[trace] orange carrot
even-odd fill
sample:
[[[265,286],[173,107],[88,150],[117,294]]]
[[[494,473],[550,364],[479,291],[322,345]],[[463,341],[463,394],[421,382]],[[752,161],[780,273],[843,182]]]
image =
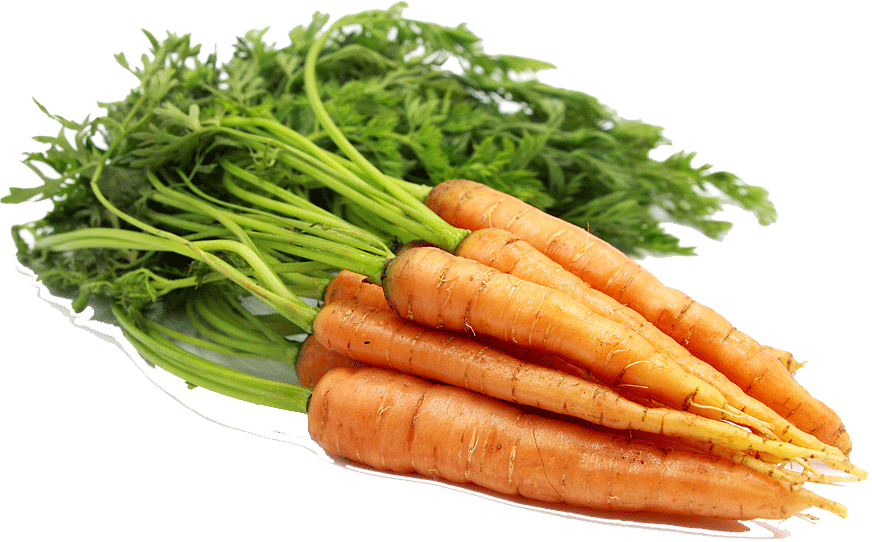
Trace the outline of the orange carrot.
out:
[[[686,349],[656,327],[635,311],[594,288],[526,242],[505,230],[493,228],[484,228],[473,232],[464,239],[455,252],[459,256],[473,259],[494,268],[525,280],[553,288],[571,297],[601,316],[635,331],[646,340],[659,352],[674,360],[691,373],[714,386],[734,405],[748,414],[773,425],[771,436],[806,447],[833,453],[839,449],[821,443],[817,438],[801,431],[764,404],[744,393],[738,386],[708,364],[695,357]]]
[[[798,482],[802,477],[742,456],[742,452],[772,456],[776,463],[816,458],[847,472],[852,468],[846,461],[781,442],[764,439],[734,425],[671,409],[644,407],[625,398],[609,388],[552,368],[519,360],[506,353],[463,336],[425,327],[409,321],[389,311],[367,306],[353,300],[341,300],[325,305],[313,322],[313,336],[327,349],[362,364],[390,369],[478,392],[494,398],[547,410],[556,414],[567,415],[609,428],[636,430],[678,438],[741,463],[748,464],[768,474]],[[808,480],[827,481],[809,472]]]
[[[390,306],[397,314],[430,327],[481,334],[560,356],[589,370],[602,381],[611,386],[627,386],[672,408],[691,411],[710,418],[725,419],[745,424],[760,425],[759,421],[742,413],[709,384],[690,374],[672,360],[659,353],[636,332],[600,316],[560,292],[498,271],[475,261],[456,257],[434,247],[413,247],[402,250],[385,268],[383,287]]]
[[[390,310],[381,286],[368,282],[365,276],[348,270],[341,270],[328,285],[322,297],[323,302],[325,305],[338,300],[355,300],[365,305],[380,308],[384,310]]]
[[[458,483],[469,483],[498,492],[543,502],[564,503],[575,507],[622,512],[649,512],[728,519],[787,518],[814,506],[846,517],[846,508],[795,485],[779,481],[708,454],[681,449],[660,448],[655,444],[525,412],[511,405],[457,387],[435,384],[412,376],[376,368],[340,369],[329,371],[313,390],[308,416],[309,434],[325,451],[379,469],[402,473],[413,473]]]
[[[489,227],[501,228],[516,234],[599,290],[630,307],[679,343],[686,346],[696,357],[712,365],[749,395],[766,404],[799,428],[826,443],[837,446],[847,454],[851,448],[850,438],[837,414],[795,381],[790,373],[771,351],[736,329],[730,322],[710,308],[663,284],[641,266],[612,246],[579,227],[547,214],[517,199],[478,183],[462,180],[442,182],[431,191],[426,200],[428,206],[453,226],[473,230]]]
[[[295,368],[299,384],[304,387],[313,388],[317,383],[329,370],[339,367],[352,368],[361,366],[361,364],[347,357],[322,346],[311,334],[303,342],[298,353]]]

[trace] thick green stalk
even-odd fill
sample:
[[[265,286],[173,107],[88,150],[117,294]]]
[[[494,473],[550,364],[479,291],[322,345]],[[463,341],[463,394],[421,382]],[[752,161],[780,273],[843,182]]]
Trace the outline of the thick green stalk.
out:
[[[33,247],[56,251],[68,251],[91,248],[103,248],[121,250],[141,250],[174,252],[195,259],[197,253],[187,245],[140,232],[110,228],[91,228],[47,235],[36,239]]]
[[[200,213],[226,226],[237,238],[244,240],[226,248],[243,256],[263,282],[279,292],[290,293],[272,269],[263,262],[265,255],[263,242],[267,242],[272,250],[276,250],[329,265],[339,269],[348,269],[365,275],[374,281],[379,281],[385,262],[394,255],[379,238],[366,231],[345,222],[326,211],[319,211],[329,223],[336,225],[331,227],[292,218],[285,218],[269,213],[258,214],[255,210],[247,209],[252,214],[243,215],[220,209],[201,198],[194,197],[171,189],[153,179],[153,183],[159,191],[152,196],[156,202],[172,206],[191,213]],[[237,187],[235,194],[254,203],[264,203],[257,196]],[[219,240],[199,240],[194,246],[219,250]],[[289,205],[282,208],[289,214],[296,214],[297,207]],[[242,208],[240,206],[214,200],[216,204],[226,207]],[[307,211],[309,218],[320,218],[319,214]],[[253,236],[263,241],[254,242]]]
[[[278,345],[285,341],[285,337],[291,333],[302,333],[302,330],[289,331],[285,326],[281,333],[265,323],[255,315],[241,307],[236,298],[231,299],[224,291],[216,291],[214,295],[206,295],[198,297],[199,304],[195,305],[199,313],[211,324],[225,333],[236,337],[243,338],[253,343],[262,342],[265,338],[271,343]]]

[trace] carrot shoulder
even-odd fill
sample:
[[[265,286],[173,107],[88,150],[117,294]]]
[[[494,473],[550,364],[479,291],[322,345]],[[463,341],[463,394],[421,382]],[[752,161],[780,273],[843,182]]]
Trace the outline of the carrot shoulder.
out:
[[[473,230],[489,227],[498,227],[516,234],[599,290],[630,307],[679,343],[686,346],[696,357],[712,365],[748,394],[766,404],[799,428],[826,443],[837,446],[847,454],[851,448],[850,439],[838,415],[796,382],[785,366],[766,348],[735,328],[728,320],[713,310],[673,288],[666,286],[640,265],[612,246],[583,229],[541,211],[517,199],[478,183],[464,180],[442,182],[431,191],[426,201],[427,205],[453,226]]]
[[[304,387],[313,388],[317,383],[329,370],[339,367],[350,368],[362,366],[348,357],[337,353],[325,347],[318,342],[312,334],[303,341],[298,354],[295,369],[299,384]]]
[[[348,270],[341,270],[330,282],[324,292],[322,299],[325,305],[338,300],[355,300],[365,305],[380,308],[384,310],[390,310],[382,288],[378,285],[368,282],[365,276]]]
[[[310,436],[329,453],[376,468],[401,473],[413,473],[458,483],[469,483],[508,495],[516,495],[541,502],[563,503],[582,508],[627,512],[649,512],[730,519],[785,518],[817,505],[844,517],[844,507],[791,484],[781,482],[707,454],[684,450],[660,449],[657,445],[528,413],[506,403],[451,386],[435,384],[416,377],[375,368],[330,370],[313,390],[308,417]]]

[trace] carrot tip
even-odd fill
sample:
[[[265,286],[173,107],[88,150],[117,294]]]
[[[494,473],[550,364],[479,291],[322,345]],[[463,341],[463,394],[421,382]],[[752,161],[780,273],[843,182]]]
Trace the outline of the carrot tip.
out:
[[[814,507],[829,512],[842,518],[847,518],[847,507],[842,504],[824,497],[805,489],[799,489],[796,494],[796,505],[804,509],[810,507]],[[808,517],[818,519],[806,513],[801,514],[797,511],[794,515],[802,517]]]

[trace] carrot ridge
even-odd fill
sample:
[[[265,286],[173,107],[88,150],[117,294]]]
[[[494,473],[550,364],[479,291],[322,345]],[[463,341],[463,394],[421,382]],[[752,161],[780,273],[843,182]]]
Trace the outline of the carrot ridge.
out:
[[[330,370],[313,390],[309,419],[309,433],[327,452],[382,469],[431,476],[458,483],[470,483],[508,495],[516,495],[544,502],[559,502],[582,508],[628,512],[655,512],[729,519],[786,518],[815,505],[843,515],[843,507],[807,491],[705,453],[678,448],[665,449],[647,440],[630,438],[524,412],[514,406],[472,392],[384,369],[369,368],[339,369]]]
[[[848,454],[851,448],[850,438],[837,414],[796,382],[786,367],[772,352],[738,330],[722,316],[678,291],[664,285],[640,265],[609,244],[579,227],[547,214],[517,199],[478,183],[461,179],[440,182],[427,196],[425,203],[452,226],[473,230],[496,227],[512,232],[529,243],[598,290],[629,306],[700,359],[711,365],[754,398],[760,401],[802,430]]]
[[[315,337],[328,349],[361,363],[407,373],[476,391],[495,398],[571,416],[614,429],[638,430],[666,435],[690,441],[695,446],[709,450],[715,447],[772,455],[777,462],[815,458],[846,472],[856,472],[853,466],[838,457],[774,440],[765,439],[737,427],[678,410],[645,407],[600,384],[592,382],[587,375],[580,377],[556,368],[554,358],[522,349],[523,359],[502,351],[505,343],[492,344],[419,325],[381,307],[369,306],[352,298],[338,299],[322,308],[313,325]],[[795,482],[800,480],[823,481],[826,477],[810,471],[805,476],[791,476],[783,471],[772,472],[771,466],[754,465],[755,470],[763,470]],[[747,465],[751,460],[721,452],[721,454]],[[850,481],[856,479],[840,477],[832,481]],[[375,295],[377,302],[385,296]]]
[[[767,426],[757,426],[758,430],[770,436],[809,448],[824,451],[829,454],[843,455],[838,449],[824,444],[814,437],[801,431],[763,403],[747,395],[734,383],[710,365],[693,356],[690,352],[631,308],[620,303],[611,297],[593,288],[579,277],[545,255],[530,244],[505,230],[494,228],[484,228],[471,232],[459,246],[456,252],[458,256],[470,258],[522,279],[553,288],[571,297],[597,313],[638,333],[658,351],[674,360],[691,373],[711,384],[723,394],[731,404],[739,405],[741,410],[756,419],[767,422]]]
[[[687,408],[706,417],[730,418],[726,400],[722,394],[702,380],[688,373],[672,360],[656,352],[651,345],[635,332],[598,315],[560,292],[501,272],[469,259],[455,257],[433,247],[416,247],[402,250],[388,265],[384,290],[391,309],[409,319],[438,329],[481,334],[529,348],[551,352],[588,369],[608,385],[630,385],[676,409]],[[487,307],[505,307],[499,315]],[[428,277],[440,277],[427,285]]]

